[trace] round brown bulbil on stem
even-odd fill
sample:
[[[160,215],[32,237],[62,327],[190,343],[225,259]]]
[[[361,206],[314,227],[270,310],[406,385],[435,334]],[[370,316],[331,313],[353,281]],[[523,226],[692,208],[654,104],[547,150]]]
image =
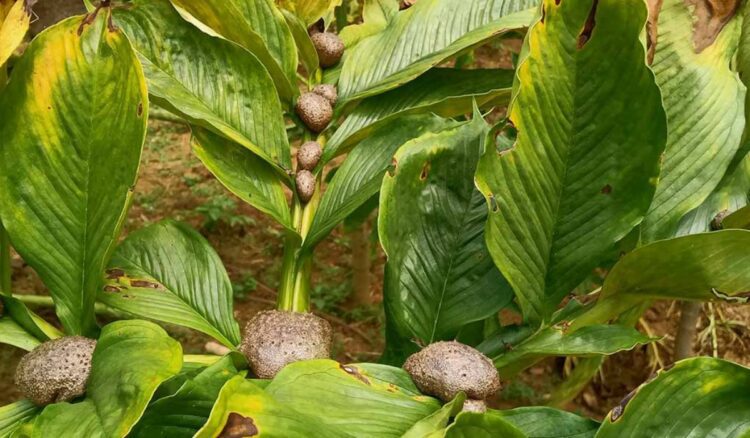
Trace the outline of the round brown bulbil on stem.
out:
[[[277,310],[259,312],[246,325],[243,332],[243,339],[239,349],[246,357],[254,374],[260,378],[269,379],[274,377],[282,368],[291,363],[304,360],[330,358],[332,338],[332,329],[329,322],[310,313],[292,312]]]
[[[345,47],[342,40],[336,34],[329,32],[321,32],[311,34],[311,39],[318,55],[320,66],[324,68],[333,66],[339,62],[344,52]]]
[[[96,341],[80,336],[68,336],[45,342],[24,356],[19,363],[15,375],[15,382],[25,397],[41,406],[58,402],[69,401],[84,394],[91,369],[91,363]]]
[[[460,392],[464,392],[468,399],[483,400],[496,393],[500,388],[500,380],[498,372],[491,360],[474,348],[454,341],[433,343],[419,352],[412,355],[407,359],[403,367],[410,375],[417,386],[424,393],[438,397],[446,402],[450,401]]]
[[[296,112],[308,129],[316,133],[323,131],[331,121],[333,116],[333,109],[329,101],[325,98],[313,92],[307,92],[300,96],[295,107]]]
[[[319,84],[313,88],[312,92],[321,96],[328,100],[332,107],[336,105],[337,99],[337,92],[336,87],[332,84]]]
[[[297,161],[298,169],[302,169],[312,171],[317,166],[322,154],[322,149],[319,143],[314,141],[307,141],[301,145],[297,152]]]
[[[306,170],[301,170],[297,172],[295,178],[296,188],[297,194],[301,202],[306,203],[311,199],[314,193],[315,189],[315,177],[310,171]]]

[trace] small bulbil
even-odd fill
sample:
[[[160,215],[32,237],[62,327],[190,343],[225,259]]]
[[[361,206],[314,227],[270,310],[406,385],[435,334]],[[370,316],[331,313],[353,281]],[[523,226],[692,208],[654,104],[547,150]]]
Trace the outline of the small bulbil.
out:
[[[333,109],[329,101],[324,97],[313,92],[308,92],[301,95],[298,100],[295,108],[298,115],[310,130],[317,133],[323,131],[333,118]]]
[[[444,401],[450,401],[460,392],[464,392],[468,399],[483,400],[497,392],[500,388],[499,374],[491,360],[474,348],[454,341],[431,344],[419,352],[412,355],[405,361],[404,368],[411,376],[418,388],[424,393],[438,397]]]
[[[303,203],[307,203],[312,197],[314,193],[315,189],[315,177],[310,171],[306,170],[301,170],[297,172],[295,179],[297,194],[299,198]]]
[[[309,141],[302,144],[298,150],[297,155],[297,159],[298,169],[313,170],[320,160],[322,153],[322,149],[319,143],[313,141]]]
[[[91,369],[91,363],[96,341],[80,336],[69,336],[45,342],[24,356],[19,363],[16,371],[15,380],[16,384],[26,398],[41,406],[53,403],[69,401],[84,394]]]
[[[242,343],[239,348],[246,357],[254,374],[261,378],[268,379],[272,378],[285,366],[294,362],[305,360],[329,358],[330,354],[332,338],[332,328],[327,321],[312,314],[275,310],[258,312],[244,328]]]
[[[342,40],[336,34],[329,32],[319,32],[311,35],[311,39],[318,55],[320,66],[324,68],[331,67],[338,63],[342,56],[345,48]]]
[[[328,100],[331,106],[335,106],[337,99],[337,92],[336,87],[332,84],[319,84],[313,88],[312,92],[321,96]]]

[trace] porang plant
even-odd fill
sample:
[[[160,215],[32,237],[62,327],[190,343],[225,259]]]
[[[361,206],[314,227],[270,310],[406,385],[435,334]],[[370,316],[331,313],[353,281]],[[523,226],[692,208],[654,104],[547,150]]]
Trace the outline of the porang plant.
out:
[[[4,88],[0,94],[0,217],[3,223],[0,341],[30,351],[20,362],[15,379],[25,398],[0,409],[0,437],[280,436],[285,437],[568,437],[737,437],[750,435],[750,369],[715,358],[690,358],[659,372],[616,406],[601,423],[546,406],[493,410],[495,394],[524,369],[549,356],[578,356],[577,366],[550,404],[575,394],[594,375],[606,355],[654,341],[633,327],[652,299],[745,302],[750,288],[749,163],[745,129],[745,84],[750,36],[740,0],[421,0],[408,7],[393,0],[364,0],[361,22],[347,25],[341,0],[137,0],[87,5],[90,13],[58,22],[35,37],[20,58],[13,55],[32,19],[33,0],[0,0],[0,63]],[[286,230],[277,309],[260,313],[241,331],[233,316],[231,284],[219,258],[203,238],[185,224],[164,220],[118,239],[137,177],[150,102],[174,113],[192,127],[192,151],[228,190],[278,222]],[[340,364],[330,359],[332,326],[310,312],[311,273],[316,246],[337,225],[373,199],[379,199],[378,233],[387,258],[384,285],[387,346],[380,363]],[[29,310],[10,282],[9,245],[36,271],[49,290],[59,322],[52,325]],[[525,39],[514,69],[465,69],[473,47],[505,38]],[[231,350],[226,356],[186,355],[157,323],[179,325],[203,332]],[[608,272],[599,289],[586,289],[593,271]],[[96,312],[124,316],[100,327]],[[519,322],[501,324],[497,314],[503,310]]]

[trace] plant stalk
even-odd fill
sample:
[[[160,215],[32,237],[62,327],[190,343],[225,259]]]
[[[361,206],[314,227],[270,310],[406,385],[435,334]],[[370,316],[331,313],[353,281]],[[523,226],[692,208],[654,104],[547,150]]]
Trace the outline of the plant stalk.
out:
[[[677,332],[675,340],[674,361],[681,360],[693,356],[693,346],[697,329],[697,324],[702,306],[701,302],[683,301],[681,304],[681,313]]]
[[[12,270],[10,260],[10,243],[8,234],[0,221],[0,294],[9,295],[11,294],[11,276]]]
[[[41,307],[46,308],[54,308],[54,302],[52,297],[44,295],[20,294],[13,294],[12,297],[33,308],[37,308]],[[125,312],[122,312],[116,309],[110,307],[102,303],[97,302],[95,305],[95,313],[104,316],[117,319],[132,319],[133,317]]]

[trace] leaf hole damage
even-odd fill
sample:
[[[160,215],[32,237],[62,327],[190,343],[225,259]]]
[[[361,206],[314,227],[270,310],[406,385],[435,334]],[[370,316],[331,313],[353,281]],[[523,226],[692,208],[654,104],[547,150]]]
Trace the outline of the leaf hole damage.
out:
[[[364,376],[361,373],[357,368],[352,366],[342,365],[340,363],[339,367],[348,374],[356,378],[362,382],[367,385],[371,385],[370,381]]]
[[[490,193],[487,197],[490,208],[490,210],[494,213],[498,212],[499,210],[499,206],[495,197],[494,194]]]
[[[144,280],[131,280],[130,284],[131,284],[132,287],[142,288],[146,288],[159,289],[160,285],[157,283],[152,282]]]
[[[593,0],[592,6],[589,12],[589,14],[585,22],[582,30],[578,37],[577,46],[579,50],[583,48],[590,39],[596,24],[596,14],[598,6],[599,0]]]
[[[693,44],[696,53],[700,53],[708,47],[712,45],[725,26],[737,13],[741,4],[741,0],[684,0],[693,12],[694,19],[693,36]]]
[[[387,170],[388,175],[391,177],[395,176],[396,171],[398,163],[396,158],[392,156],[392,160],[391,163],[386,170]]]
[[[634,390],[624,397],[620,403],[611,410],[610,419],[612,423],[616,422],[623,416],[625,408],[629,402],[636,394],[637,390]]]
[[[140,117],[143,115],[143,102],[139,102],[137,108],[137,116]]]
[[[611,194],[612,190],[612,186],[610,184],[606,184],[601,190],[601,193],[607,195]]]
[[[250,437],[259,435],[259,431],[252,418],[243,416],[235,412],[231,412],[224,427],[219,435],[219,438],[239,438]]]
[[[541,7],[541,12],[540,23],[543,24],[545,23],[546,15],[546,8],[545,4],[542,4]]]
[[[425,162],[422,168],[420,175],[420,180],[425,181],[427,178],[429,174],[430,170],[430,162],[428,161],[429,162]]]
[[[125,276],[125,272],[121,269],[115,268],[113,269],[109,269],[105,271],[107,280],[108,279],[118,279],[121,277]]]

